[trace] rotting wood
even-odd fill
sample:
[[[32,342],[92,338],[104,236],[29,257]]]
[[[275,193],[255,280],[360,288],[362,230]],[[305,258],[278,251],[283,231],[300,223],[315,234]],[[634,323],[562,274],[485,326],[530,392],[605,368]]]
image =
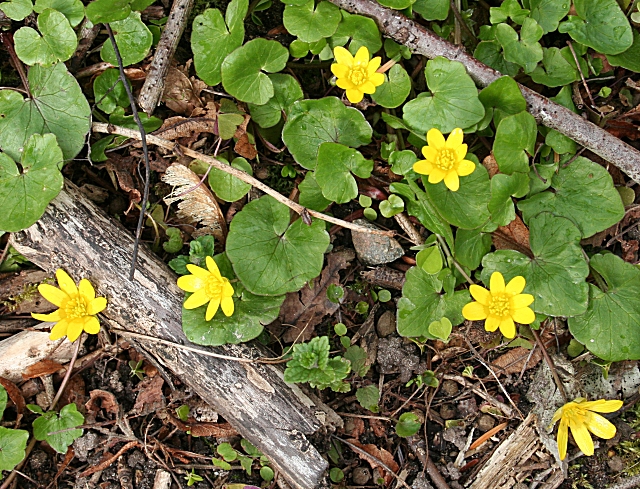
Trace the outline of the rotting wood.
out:
[[[28,229],[11,235],[11,244],[33,263],[48,271],[63,268],[77,280],[82,277],[87,278],[95,285],[98,293],[108,298],[108,307],[101,316],[102,325],[160,338],[182,344],[190,344],[181,328],[182,291],[177,288],[175,274],[154,254],[145,247],[140,248],[139,263],[132,282],[128,278],[133,239],[130,233],[104,213],[85,197],[74,184],[66,182],[65,187],[49,206],[40,220]],[[322,416],[333,417],[297,389],[293,389],[283,381],[281,366],[243,363],[205,356],[140,338],[137,342],[144,348],[146,354],[171,370],[271,460],[272,464],[294,488],[309,489],[325,484],[326,462],[308,440],[307,436],[323,428]],[[245,344],[211,348],[211,350],[231,356],[251,358],[264,355],[259,346]]]
[[[397,11],[383,7],[374,0],[329,0],[334,4],[349,12],[366,16],[375,20],[382,33],[409,48],[413,53],[420,54],[432,59],[439,56],[455,61],[461,62],[478,85],[485,87],[503,75],[469,55],[462,46],[453,45],[416,22],[410,20]],[[616,137],[564,107],[526,87],[519,85],[528,106],[528,110],[538,122],[567,136],[620,169],[636,182],[640,184],[640,151],[625,143]]]

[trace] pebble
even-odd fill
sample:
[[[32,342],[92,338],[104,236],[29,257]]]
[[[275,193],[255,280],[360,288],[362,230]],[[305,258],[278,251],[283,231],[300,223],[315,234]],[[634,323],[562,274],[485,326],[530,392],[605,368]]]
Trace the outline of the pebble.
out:
[[[355,485],[366,485],[370,481],[371,477],[371,473],[369,469],[365,467],[356,467],[352,473],[352,480]]]
[[[442,383],[440,391],[441,390],[446,396],[452,396],[456,395],[459,391],[458,383],[452,380],[446,380]]]
[[[495,419],[491,416],[486,414],[482,414],[479,418],[477,422],[477,426],[480,431],[485,432],[489,431],[494,427],[496,423]]]
[[[458,402],[457,407],[459,413],[461,417],[466,417],[474,415],[478,412],[478,409],[476,401],[474,397],[470,397],[472,398],[462,400]]]
[[[448,404],[445,404],[440,407],[440,415],[443,419],[447,420],[456,418],[456,411],[454,407]]]
[[[625,466],[624,462],[620,456],[615,455],[610,459],[607,462],[608,465],[612,472],[616,473],[620,473],[624,470]]]
[[[404,250],[396,239],[382,235],[358,232],[352,230],[352,240],[359,260],[365,265],[378,265],[392,262],[404,255]],[[353,223],[372,229],[379,229],[365,219],[357,219]]]
[[[390,335],[396,331],[396,321],[395,314],[390,311],[385,311],[378,320],[376,328],[377,333],[380,338],[386,337]]]

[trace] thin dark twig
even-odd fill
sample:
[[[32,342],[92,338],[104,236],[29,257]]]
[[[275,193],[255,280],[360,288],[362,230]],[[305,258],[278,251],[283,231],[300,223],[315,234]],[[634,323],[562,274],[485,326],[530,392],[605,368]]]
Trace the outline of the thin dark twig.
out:
[[[0,256],[0,266],[4,261],[8,253],[10,245],[10,243],[8,240],[7,243],[1,255]]]
[[[150,164],[146,136],[146,132],[139,117],[135,100],[127,81],[121,56],[111,28],[109,24],[105,24],[117,60],[120,77],[126,91],[132,111],[133,116],[141,135],[141,140],[145,165],[145,180],[142,200],[140,214],[136,230],[131,266],[130,270],[129,279],[133,280],[144,219],[149,196],[150,176]]]
[[[473,41],[474,41],[474,45],[477,44],[477,38],[466,23],[462,17],[456,6],[454,1],[451,0],[450,5],[452,11],[456,19],[461,26]]]
[[[581,78],[583,86],[591,103],[591,107],[595,110],[598,110],[597,106],[596,106],[594,101],[590,90],[587,84],[578,59],[572,44],[570,41],[567,41],[567,44],[569,47],[575,62],[576,66]]]

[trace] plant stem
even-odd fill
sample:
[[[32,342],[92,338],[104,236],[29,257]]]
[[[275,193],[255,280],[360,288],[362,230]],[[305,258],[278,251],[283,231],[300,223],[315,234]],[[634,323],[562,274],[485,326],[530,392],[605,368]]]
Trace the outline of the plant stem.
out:
[[[80,336],[76,341],[76,345],[73,354],[66,372],[64,377],[59,387],[58,391],[51,404],[48,411],[55,410],[56,405],[59,400],[66,385],[71,376],[76,359],[77,359],[84,332]]]

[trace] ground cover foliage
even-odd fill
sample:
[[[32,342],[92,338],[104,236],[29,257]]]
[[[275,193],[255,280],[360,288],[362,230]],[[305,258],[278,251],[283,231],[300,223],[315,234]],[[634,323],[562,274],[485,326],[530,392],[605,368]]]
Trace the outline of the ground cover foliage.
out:
[[[361,415],[381,414],[389,425],[360,419],[346,434],[389,468],[399,468],[392,454],[412,435],[469,426],[484,416],[508,417],[504,413],[478,409],[431,415],[431,406],[451,406],[441,388],[446,375],[494,382],[493,367],[517,397],[526,390],[511,378],[540,362],[539,346],[554,337],[560,355],[600,365],[604,373],[640,359],[640,287],[637,183],[557,130],[537,125],[516,82],[522,83],[637,147],[640,107],[640,13],[636,2],[629,0],[506,0],[502,2],[430,0],[379,0],[380,4],[418,21],[506,76],[479,90],[461,63],[441,57],[427,60],[381,34],[374,20],[344,11],[327,0],[196,2],[169,72],[160,108],[152,115],[139,114],[144,130],[207,155],[248,176],[242,179],[197,159],[150,146],[150,201],[144,203],[143,153],[138,142],[117,134],[119,128],[138,130],[127,91],[139,92],[171,6],[154,0],[12,0],[1,3],[4,57],[0,69],[0,239],[34,224],[63,187],[65,177],[87,190],[109,213],[133,230],[142,205],[147,205],[143,238],[183,279],[203,273],[233,285],[233,306],[218,307],[221,292],[207,292],[207,301],[186,303],[182,312],[183,330],[193,343],[213,346],[259,340],[285,358],[284,380],[318,389],[327,401]],[[471,322],[462,309],[478,297],[469,291],[472,284],[483,285],[492,292],[496,272],[508,283],[519,276],[535,317],[512,334],[506,324]],[[62,454],[82,432],[83,415],[66,404],[57,415],[34,405],[32,435]],[[252,483],[268,485],[275,474],[254,447],[211,441],[215,466],[228,471],[237,459]],[[377,470],[364,482],[355,480],[357,456],[346,455],[347,445],[334,441],[327,447],[334,485],[392,484],[393,477],[369,459],[362,463]],[[12,428],[0,428],[0,470],[10,471],[23,459],[29,433],[19,425],[22,412]],[[0,271],[11,273],[30,266],[6,244]],[[89,131],[94,120],[117,126],[110,136]],[[632,464],[634,447],[621,445],[613,455]],[[280,193],[316,213],[294,214]],[[208,486],[197,473],[184,470],[186,484]],[[272,189],[267,196],[248,183],[251,175]],[[331,225],[320,212],[353,224],[352,229]],[[360,328],[378,326],[374,349]],[[445,439],[441,437],[440,464],[452,463]],[[393,240],[371,232],[370,225],[396,233]],[[190,277],[186,299],[202,287]],[[604,487],[586,475],[582,487]],[[511,365],[500,357],[524,351]],[[130,370],[148,382],[136,360]],[[0,392],[0,416],[7,403],[4,388]],[[382,334],[382,316],[393,325]],[[361,82],[376,75],[382,84]],[[120,67],[127,75],[127,88],[120,79]],[[458,484],[451,468],[443,472]],[[398,358],[382,360],[393,351]]]

